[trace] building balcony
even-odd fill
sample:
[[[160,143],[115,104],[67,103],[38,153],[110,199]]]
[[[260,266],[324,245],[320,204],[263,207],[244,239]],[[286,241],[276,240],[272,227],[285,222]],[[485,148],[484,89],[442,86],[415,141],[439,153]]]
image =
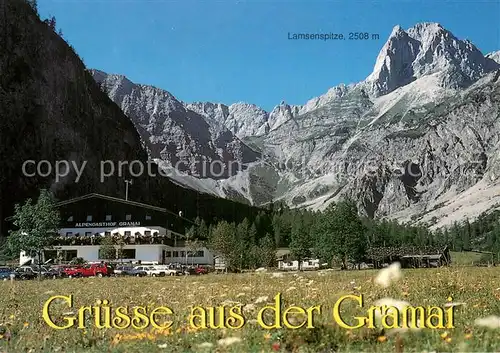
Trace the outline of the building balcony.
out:
[[[174,243],[173,239],[165,235],[154,235],[148,236],[140,234],[137,234],[129,236],[124,236],[116,233],[111,236],[114,244],[135,245],[171,245]],[[59,236],[55,237],[51,245],[54,246],[68,246],[72,245],[76,246],[89,245],[101,245],[104,238],[105,237],[97,233],[96,235],[66,236]]]

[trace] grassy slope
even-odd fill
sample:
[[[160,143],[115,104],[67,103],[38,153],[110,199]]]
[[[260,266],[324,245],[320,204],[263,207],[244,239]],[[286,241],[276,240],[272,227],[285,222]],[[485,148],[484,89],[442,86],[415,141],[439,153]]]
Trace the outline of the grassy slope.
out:
[[[480,262],[482,257],[483,257],[483,254],[475,252],[451,252],[452,261],[453,265],[458,266],[470,266]]]

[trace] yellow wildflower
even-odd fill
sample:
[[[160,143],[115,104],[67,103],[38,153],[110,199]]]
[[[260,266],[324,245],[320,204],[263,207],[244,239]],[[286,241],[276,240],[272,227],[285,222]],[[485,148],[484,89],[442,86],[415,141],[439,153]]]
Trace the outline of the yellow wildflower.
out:
[[[379,336],[377,339],[377,341],[382,343],[383,342],[387,341],[387,337],[382,335],[383,336]]]

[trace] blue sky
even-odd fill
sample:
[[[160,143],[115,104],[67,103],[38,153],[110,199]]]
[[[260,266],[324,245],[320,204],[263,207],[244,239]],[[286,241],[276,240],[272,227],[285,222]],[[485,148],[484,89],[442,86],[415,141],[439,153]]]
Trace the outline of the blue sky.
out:
[[[400,0],[388,1],[305,1],[261,0],[243,1],[194,1],[108,0],[104,1],[74,0],[38,0],[39,11],[42,19],[54,15],[66,40],[73,45],[88,67],[125,75],[134,82],[153,85],[168,90],[182,101],[209,101],[229,104],[241,101],[257,104],[268,111],[283,100],[290,104],[304,104],[308,99],[322,94],[336,84],[362,81],[372,70],[377,55],[394,26],[398,24],[405,29],[419,22],[438,22],[461,39],[468,38],[484,53],[500,49],[500,2],[496,0],[445,1],[433,0],[409,1]],[[366,32],[379,35],[381,39],[362,41],[288,41],[288,33],[335,33]]]

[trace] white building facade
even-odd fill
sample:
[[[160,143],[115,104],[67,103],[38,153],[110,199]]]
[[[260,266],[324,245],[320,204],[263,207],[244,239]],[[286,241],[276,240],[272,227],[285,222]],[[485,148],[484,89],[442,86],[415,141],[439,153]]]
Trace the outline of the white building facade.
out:
[[[299,261],[295,260],[291,261],[278,260],[278,269],[286,271],[288,270],[291,271],[295,271],[299,270]],[[300,268],[302,270],[316,270],[320,268],[320,263],[319,259],[310,259],[302,261]]]
[[[192,226],[192,222],[166,209],[98,194],[91,194],[81,197],[57,203],[63,223],[53,247],[44,251],[44,261],[51,261],[57,263],[69,262],[75,258],[81,258],[89,262],[111,261],[101,252],[103,238],[112,237],[116,251],[115,262],[151,263],[160,264],[177,263],[193,265],[213,265],[213,256],[210,251],[199,242],[186,243],[184,234],[184,230]],[[31,259],[21,253],[20,263],[25,263]]]

